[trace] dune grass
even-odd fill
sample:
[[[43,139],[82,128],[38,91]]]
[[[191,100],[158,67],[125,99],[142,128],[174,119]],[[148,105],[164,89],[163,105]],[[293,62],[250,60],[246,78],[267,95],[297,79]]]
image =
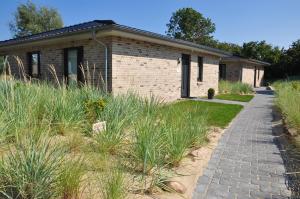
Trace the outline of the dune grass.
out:
[[[220,94],[214,97],[217,99],[228,100],[233,101],[248,102],[252,100],[254,96],[252,95],[248,95],[232,94]]]
[[[3,155],[0,164],[0,190],[2,194],[14,198],[19,194],[23,198],[76,198],[81,197],[85,178],[96,180],[101,188],[101,195],[105,198],[122,198],[126,196],[125,180],[129,175],[133,180],[138,176],[150,176],[151,182],[141,184],[142,189],[149,190],[149,186],[158,185],[164,179],[158,171],[167,168],[178,166],[183,158],[191,151],[202,146],[208,142],[207,133],[210,126],[225,127],[243,107],[236,105],[229,105],[205,102],[185,101],[169,104],[165,104],[154,97],[144,99],[133,93],[116,96],[108,95],[93,87],[85,85],[80,88],[75,87],[57,86],[48,83],[21,81],[8,79],[0,81],[0,144],[12,149]],[[106,121],[107,127],[105,131],[96,134],[91,130],[92,124],[97,121]],[[117,165],[125,166],[108,175],[106,180],[104,176],[108,171]],[[101,179],[94,177],[101,175]],[[140,179],[149,179],[144,177]]]
[[[221,80],[219,83],[219,93],[224,94],[226,93],[231,94],[252,94],[253,92],[253,88],[248,84],[240,82],[233,82]]]
[[[276,97],[277,97],[275,101],[277,106],[279,107],[288,125],[293,128],[297,129],[299,136],[300,134],[300,85],[300,81],[278,81],[273,84],[273,85],[275,89]]]

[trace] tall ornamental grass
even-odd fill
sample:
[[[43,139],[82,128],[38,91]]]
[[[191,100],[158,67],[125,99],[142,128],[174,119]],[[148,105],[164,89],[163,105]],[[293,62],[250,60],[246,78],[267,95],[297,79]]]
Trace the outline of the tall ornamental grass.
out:
[[[276,90],[276,96],[277,94],[276,103],[277,105],[280,109],[284,116],[287,123],[292,127],[298,130],[298,131],[300,135],[300,81],[293,81],[287,82],[289,81],[279,82],[276,82],[273,84]]]
[[[50,140],[45,137],[41,140],[37,141],[31,137],[25,137],[13,146],[8,154],[3,157],[0,163],[0,194],[1,198],[8,198],[25,199],[29,198],[42,199],[53,199],[61,195],[58,188],[59,179],[61,172],[60,168],[64,162],[64,151],[58,147],[51,147]]]
[[[136,124],[131,154],[138,169],[142,169],[144,173],[149,173],[154,167],[178,166],[181,160],[194,148],[202,146],[207,140],[207,133],[206,119],[205,115],[197,115],[197,117],[190,113],[186,113],[171,106],[162,109],[158,112],[156,117],[145,118],[137,123]]]
[[[0,141],[12,141],[18,138],[18,134],[37,133],[46,133],[50,132],[56,134],[61,134],[63,135],[69,132],[78,132],[82,133],[87,132],[91,129],[91,125],[86,116],[86,111],[85,102],[93,99],[94,98],[102,98],[104,94],[92,87],[77,88],[55,87],[46,83],[26,83],[15,81],[2,81],[0,83]]]
[[[221,80],[219,83],[219,92],[222,94],[228,93],[231,94],[249,94],[253,93],[253,88],[248,84],[240,82],[233,82]]]

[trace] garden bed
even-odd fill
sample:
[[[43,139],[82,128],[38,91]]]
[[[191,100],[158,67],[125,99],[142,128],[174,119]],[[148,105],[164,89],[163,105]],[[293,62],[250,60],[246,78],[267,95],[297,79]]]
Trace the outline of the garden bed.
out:
[[[242,108],[242,106],[204,102],[188,101],[182,101],[169,104],[164,104],[154,97],[145,99],[131,93],[114,97],[103,93],[92,87],[84,86],[80,89],[62,86],[56,87],[43,83],[24,83],[13,80],[0,81],[0,127],[1,133],[0,140],[2,148],[1,155],[3,160],[0,164],[0,191],[14,198],[19,193],[25,198],[29,196],[40,198],[123,198],[130,196],[165,195],[165,190],[172,191],[165,183],[171,179],[181,179],[179,172],[185,173],[188,182],[194,182],[209,159],[211,153],[221,135],[219,131],[210,131],[216,128],[225,128]],[[97,133],[92,131],[93,122],[106,121],[106,130]],[[189,163],[197,167],[197,172],[192,174],[184,171],[190,170]],[[191,152],[198,152],[198,157],[190,157]],[[188,186],[187,196],[191,194],[190,186]],[[29,183],[33,185],[32,189],[28,189]]]

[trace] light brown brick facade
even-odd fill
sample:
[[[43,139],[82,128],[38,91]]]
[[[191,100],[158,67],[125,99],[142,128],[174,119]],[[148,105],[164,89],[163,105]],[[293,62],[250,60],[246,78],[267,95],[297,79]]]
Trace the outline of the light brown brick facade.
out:
[[[124,93],[128,91],[133,91],[143,96],[153,95],[167,101],[175,100],[181,97],[181,66],[180,59],[183,53],[191,55],[190,82],[190,96],[194,97],[206,95],[208,88],[214,88],[217,93],[218,85],[218,73],[219,57],[189,51],[168,46],[130,39],[118,37],[108,37],[100,39],[107,44],[109,50],[108,63],[108,88],[114,94]],[[19,77],[19,67],[14,57],[15,56],[19,57],[24,65],[25,72],[28,73],[28,65],[27,52],[40,51],[41,76],[40,79],[47,80],[54,80],[53,76],[49,70],[49,65],[55,66],[56,74],[61,82],[64,77],[64,48],[76,47],[83,46],[83,56],[85,72],[86,76],[89,76],[88,81],[93,82],[97,85],[103,83],[104,73],[104,48],[91,39],[66,42],[54,43],[50,45],[35,46],[13,49],[4,53],[9,56],[9,61],[13,74]],[[197,82],[198,72],[198,56],[203,57],[203,82]],[[90,75],[87,75],[89,70]]]
[[[58,77],[59,81],[63,81],[64,77],[64,49],[67,48],[78,47],[82,46],[84,51],[83,56],[83,64],[84,70],[85,80],[96,85],[103,84],[104,66],[104,48],[92,40],[81,40],[79,41],[67,42],[56,44],[47,45],[39,46],[33,46],[29,48],[20,48],[5,52],[5,55],[9,55],[8,59],[12,74],[17,77],[22,76],[22,71],[20,68],[20,63],[16,62],[18,58],[24,66],[24,70],[28,75],[28,62],[27,53],[39,51],[40,55],[40,67],[41,75],[39,79],[45,80],[49,80],[53,81],[55,79],[50,69],[50,65],[54,65],[56,76]],[[102,39],[108,46],[109,51],[111,51],[111,39],[109,38]],[[111,55],[109,58],[109,64],[111,64]]]
[[[254,87],[254,77],[255,79],[256,87],[259,87],[263,85],[264,69],[264,67],[258,64],[242,62],[222,61],[223,64],[226,64],[226,80],[231,81],[241,81],[250,85]],[[255,68],[256,70],[256,77],[255,74]]]
[[[112,47],[112,89],[113,93],[124,93],[130,90],[137,92],[141,95],[145,96],[154,95],[168,101],[177,99],[181,97],[181,63],[178,61],[181,57],[183,53],[191,55],[190,82],[190,96],[195,97],[203,95],[206,95],[208,88],[214,88],[217,93],[218,85],[218,70],[219,58],[206,55],[193,53],[188,51],[151,43],[129,39],[119,38],[113,38]],[[198,68],[198,56],[204,57],[203,76],[203,82],[197,82]]]

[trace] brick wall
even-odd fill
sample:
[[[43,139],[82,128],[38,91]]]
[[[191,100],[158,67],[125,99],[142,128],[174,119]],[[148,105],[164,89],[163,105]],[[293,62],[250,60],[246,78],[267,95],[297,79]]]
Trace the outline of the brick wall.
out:
[[[242,78],[242,71],[241,64],[239,63],[233,62],[230,62],[226,63],[226,80],[231,81],[240,81]]]
[[[11,68],[12,74],[17,77],[20,77],[20,64],[16,60],[17,56],[21,61],[24,66],[25,73],[28,73],[28,65],[27,54],[28,52],[39,51],[40,53],[40,59],[41,75],[40,79],[45,80],[49,80],[54,81],[54,77],[49,70],[49,66],[53,65],[55,69],[57,77],[61,82],[64,78],[64,48],[76,47],[83,46],[84,73],[87,81],[96,85],[103,83],[104,71],[104,48],[92,40],[79,40],[81,41],[62,42],[64,43],[55,44],[40,46],[35,46],[24,48],[13,49],[5,54],[9,56],[9,64]],[[110,38],[109,37],[102,40],[108,44],[109,52],[111,49],[111,45]],[[111,56],[109,56],[109,63],[111,66]]]
[[[191,96],[195,96],[206,95],[208,88],[213,87],[217,92],[218,86],[218,69],[219,59],[216,57],[209,56],[202,54],[196,54],[184,50],[173,48],[167,46],[129,39],[114,37],[112,41],[112,90],[114,94],[125,93],[129,90],[136,92],[143,96],[153,95],[158,96],[167,101],[174,100],[181,97],[181,63],[177,62],[179,57],[180,59],[183,53],[191,55],[191,59],[190,92]],[[197,82],[198,66],[198,56],[204,57],[203,82]]]
[[[108,79],[108,87],[114,94],[125,93],[131,90],[143,96],[155,95],[167,101],[175,100],[181,97],[181,64],[179,61],[183,53],[191,55],[190,85],[190,95],[194,97],[199,96],[206,95],[209,88],[213,88],[218,92],[218,72],[219,58],[204,54],[198,54],[188,51],[142,41],[135,40],[116,37],[108,37],[101,40],[106,42],[109,48]],[[22,61],[26,73],[28,73],[28,67],[27,52],[40,51],[41,71],[41,79],[54,81],[54,77],[49,70],[49,64],[55,67],[57,77],[61,82],[64,78],[64,68],[63,49],[66,48],[83,46],[84,56],[84,65],[86,77],[90,70],[90,74],[88,80],[98,85],[104,78],[104,48],[92,40],[79,40],[81,41],[66,42],[55,44],[40,46],[35,46],[28,48],[24,48],[12,49],[4,54],[10,55],[9,61],[14,75],[18,76],[19,72],[18,65],[13,57],[18,56]],[[203,57],[204,66],[203,67],[203,82],[197,82],[198,70],[198,56]]]
[[[245,64],[243,67],[243,78],[242,78],[244,83],[247,83],[253,86],[254,86],[254,78],[255,70],[255,65],[253,64]],[[259,87],[263,85],[264,69],[264,67],[258,66],[256,66],[257,67],[256,76],[256,86]],[[260,74],[258,76],[258,70]]]

